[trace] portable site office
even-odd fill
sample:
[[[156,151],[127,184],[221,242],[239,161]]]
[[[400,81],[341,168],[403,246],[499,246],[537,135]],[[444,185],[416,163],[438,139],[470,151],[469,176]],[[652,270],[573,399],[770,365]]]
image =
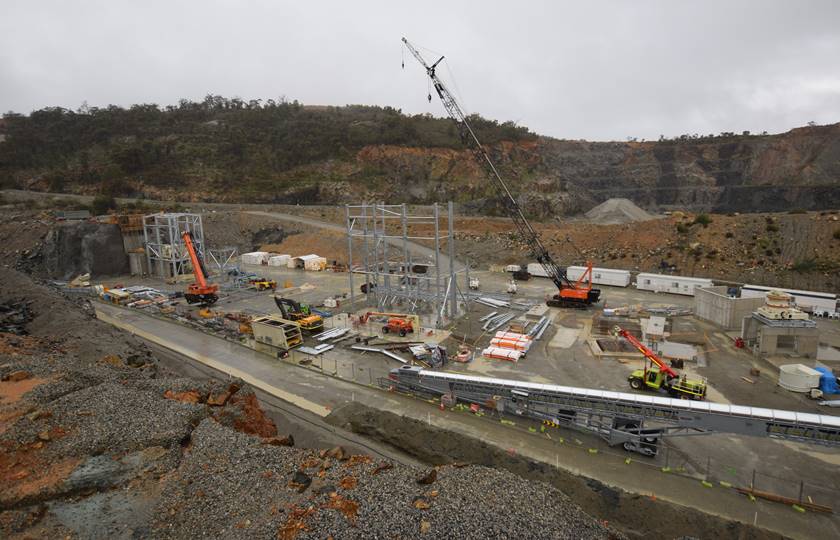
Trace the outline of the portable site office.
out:
[[[696,288],[709,287],[713,286],[712,280],[704,278],[699,278],[669,275],[643,273],[639,273],[636,279],[636,288],[640,290],[646,290],[656,292],[663,292],[690,296],[694,296]]]
[[[592,284],[622,287],[626,287],[630,284],[631,278],[630,272],[626,270],[603,268],[594,267],[592,274]],[[566,269],[568,279],[572,281],[578,280],[585,272],[587,268],[580,266],[569,266]],[[528,273],[534,276],[543,277],[549,277],[542,265],[538,263],[529,263],[527,266]]]

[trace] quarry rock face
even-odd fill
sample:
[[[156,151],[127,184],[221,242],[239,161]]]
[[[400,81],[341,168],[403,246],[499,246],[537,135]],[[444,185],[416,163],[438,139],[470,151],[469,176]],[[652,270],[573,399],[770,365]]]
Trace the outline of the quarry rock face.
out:
[[[840,124],[799,128],[779,135],[733,135],[644,142],[598,142],[563,140],[541,137],[536,141],[497,144],[486,148],[527,215],[540,219],[585,212],[610,199],[623,198],[646,210],[682,210],[717,213],[786,211],[796,207],[812,211],[840,207]],[[356,173],[391,179],[376,185],[372,194],[393,202],[427,203],[451,200],[461,203],[464,210],[481,214],[502,215],[493,184],[470,151],[377,146],[365,148],[355,155]]]
[[[60,226],[53,229],[48,233],[43,246],[43,265],[46,272],[51,278],[67,280],[84,273],[90,273],[92,278],[127,274],[129,269],[128,259],[125,253],[121,233],[117,224],[84,223],[73,223]]]

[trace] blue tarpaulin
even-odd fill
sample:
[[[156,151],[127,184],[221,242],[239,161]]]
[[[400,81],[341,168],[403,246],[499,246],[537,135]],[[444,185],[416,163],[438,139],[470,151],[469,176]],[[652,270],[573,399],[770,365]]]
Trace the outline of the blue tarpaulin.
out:
[[[821,375],[819,385],[819,389],[825,394],[836,394],[840,393],[840,388],[838,388],[836,377],[829,368],[821,367],[815,367],[814,370],[821,372]]]

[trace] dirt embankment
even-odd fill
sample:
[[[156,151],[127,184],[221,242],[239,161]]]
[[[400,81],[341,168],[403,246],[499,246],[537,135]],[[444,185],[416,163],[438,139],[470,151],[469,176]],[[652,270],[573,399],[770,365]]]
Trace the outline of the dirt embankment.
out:
[[[730,521],[692,509],[611,488],[597,481],[574,475],[565,471],[506,452],[487,443],[387,412],[371,409],[355,401],[333,411],[327,419],[332,424],[401,449],[423,461],[437,465],[462,464],[479,465],[507,471],[531,482],[545,482],[561,490],[589,514],[608,523],[630,538],[655,538],[670,539],[679,537],[735,539],[776,539],[779,535],[752,526]]]

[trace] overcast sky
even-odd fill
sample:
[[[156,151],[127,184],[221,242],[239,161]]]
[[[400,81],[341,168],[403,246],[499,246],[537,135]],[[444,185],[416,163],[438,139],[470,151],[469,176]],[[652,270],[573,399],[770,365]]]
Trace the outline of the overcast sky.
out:
[[[448,81],[466,109],[500,121],[513,120],[537,132],[561,138],[600,140],[742,130],[781,132],[808,122],[840,123],[840,1],[626,1],[622,2],[500,1],[296,1],[83,1],[2,0],[0,7],[0,109],[26,113],[47,106],[79,107],[85,100],[92,106],[140,103],[174,104],[182,97],[200,101],[207,92],[246,99],[285,96],[309,104],[386,104],[410,113],[446,114],[436,97],[428,104],[425,74],[407,52],[403,71],[400,37],[446,55],[448,65],[437,71]]]

